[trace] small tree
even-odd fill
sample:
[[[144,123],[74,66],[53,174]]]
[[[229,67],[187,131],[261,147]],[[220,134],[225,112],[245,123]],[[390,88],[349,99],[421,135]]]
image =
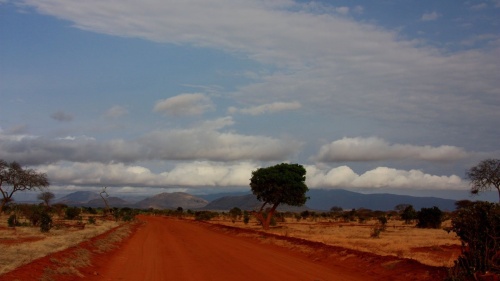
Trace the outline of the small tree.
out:
[[[233,207],[230,211],[229,209],[229,214],[233,223],[238,219],[241,218],[241,217],[243,213],[241,209],[237,207]]]
[[[441,227],[441,226],[443,215],[442,211],[437,207],[435,206],[432,208],[422,208],[417,214],[417,221],[418,219],[417,227],[422,228],[434,228],[436,229]]]
[[[401,215],[401,220],[402,218],[405,222],[405,224],[409,224],[414,220],[417,218],[417,213],[413,207],[412,205],[408,205],[403,211]]]
[[[296,164],[289,164],[283,163],[277,165],[265,168],[260,168],[252,172],[252,177],[250,181],[251,190],[257,197],[257,199],[263,203],[259,211],[255,212],[256,218],[261,222],[264,229],[268,230],[272,218],[279,204],[287,204],[293,206],[303,206],[309,197],[304,196],[308,190],[305,180],[306,171],[302,165]],[[272,205],[265,218],[264,216],[264,209],[267,204]]]
[[[46,175],[43,173],[39,173],[32,169],[22,168],[20,164],[16,162],[8,163],[0,158],[0,191],[2,198],[0,205],[0,213],[3,212],[4,208],[7,203],[12,201],[12,197],[16,192],[21,191],[34,190],[38,189],[42,190],[50,185]]]
[[[500,275],[500,204],[485,202],[475,202],[459,209],[452,220],[452,225],[451,229],[460,237],[462,244],[462,252],[460,257],[455,262],[455,266],[451,272],[454,276],[456,281],[458,278],[469,279],[473,279],[474,275],[490,273]],[[499,279],[490,279],[494,281]]]
[[[52,192],[46,191],[38,195],[37,198],[42,201],[43,201],[47,208],[48,207],[49,207],[50,202],[55,196]]]
[[[477,166],[475,166],[469,169],[466,173],[467,178],[471,181],[471,194],[477,194],[482,191],[487,191],[492,189],[492,187],[496,188],[498,192],[499,196],[499,203],[500,201],[500,159],[489,159],[481,161]]]

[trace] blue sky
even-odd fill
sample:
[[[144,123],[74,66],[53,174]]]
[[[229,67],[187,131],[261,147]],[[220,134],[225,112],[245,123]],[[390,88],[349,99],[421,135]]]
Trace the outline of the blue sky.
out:
[[[341,188],[365,192],[388,192],[418,195],[436,194],[450,198],[467,197],[468,182],[464,177],[465,170],[487,158],[499,158],[500,82],[500,1],[221,1],[77,1],[70,0],[0,1],[0,159],[16,161],[48,174],[53,191],[98,190],[107,185],[116,193],[147,194],[179,190],[197,193],[247,189],[252,170],[282,162],[300,163],[307,168],[307,183],[310,188]],[[487,193],[494,201],[497,194]]]

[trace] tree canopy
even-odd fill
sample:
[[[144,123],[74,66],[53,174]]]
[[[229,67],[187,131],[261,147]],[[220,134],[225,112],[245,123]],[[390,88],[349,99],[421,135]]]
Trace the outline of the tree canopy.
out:
[[[466,173],[467,177],[470,181],[472,194],[477,194],[482,191],[486,191],[491,190],[494,186],[497,190],[499,195],[499,203],[500,201],[500,159],[488,159],[481,161],[478,165],[471,168]]]
[[[279,204],[285,204],[293,206],[300,206],[304,205],[308,198],[305,194],[309,190],[305,182],[305,178],[306,171],[302,165],[282,163],[266,168],[260,168],[252,172],[252,177],[250,181],[251,191],[256,195],[257,199],[264,203],[256,214],[256,217],[261,221],[264,228],[268,230],[271,218]],[[264,208],[268,203],[271,208],[264,219]]]
[[[49,182],[46,175],[43,173],[36,172],[35,170],[21,167],[20,163],[14,162],[8,163],[0,158],[0,191],[2,198],[0,205],[0,212],[2,212],[4,207],[8,202],[12,201],[12,197],[16,191],[20,191],[33,190],[38,189],[43,190],[43,188],[49,186]]]

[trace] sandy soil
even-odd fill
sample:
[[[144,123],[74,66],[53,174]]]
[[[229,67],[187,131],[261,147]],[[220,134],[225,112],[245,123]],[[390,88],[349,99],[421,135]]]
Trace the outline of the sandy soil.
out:
[[[56,280],[239,280],[354,280],[442,280],[445,269],[426,266],[411,260],[377,256],[299,239],[273,236],[253,231],[245,231],[230,227],[164,217],[140,216],[144,222],[130,238],[123,242],[119,249],[93,258],[92,266],[79,271],[86,275],[82,277],[70,276]],[[13,272],[0,277],[0,280],[37,280],[35,269],[42,267],[37,260]],[[312,249],[309,253],[290,248],[262,242],[268,239],[287,239],[291,242]],[[51,257],[46,257],[45,262],[50,261]]]

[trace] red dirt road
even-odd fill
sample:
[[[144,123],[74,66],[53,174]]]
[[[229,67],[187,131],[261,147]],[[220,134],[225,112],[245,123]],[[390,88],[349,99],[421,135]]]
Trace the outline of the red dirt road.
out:
[[[270,280],[364,280],[381,280],[380,276],[369,275],[356,270],[342,267],[322,264],[310,260],[305,256],[278,246],[266,245],[253,240],[214,230],[204,225],[192,222],[162,217],[143,216],[139,218],[146,222],[110,259],[106,264],[100,264],[101,270],[97,276],[87,276],[85,280],[197,280],[218,280],[257,280],[261,281]]]

